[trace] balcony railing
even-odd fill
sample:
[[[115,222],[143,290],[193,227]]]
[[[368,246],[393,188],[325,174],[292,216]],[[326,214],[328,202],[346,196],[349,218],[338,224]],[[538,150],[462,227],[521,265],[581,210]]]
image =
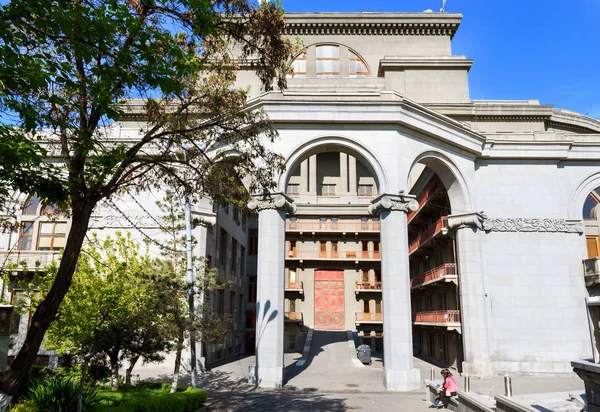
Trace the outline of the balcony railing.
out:
[[[460,310],[440,310],[436,311],[418,312],[413,315],[413,322],[416,323],[444,324],[446,325],[453,324],[460,324]]]
[[[303,289],[303,282],[301,281],[293,281],[286,280],[285,285],[285,291],[292,292],[297,292],[301,294],[303,294],[304,290]]]
[[[381,281],[375,282],[363,282],[357,281],[356,284],[356,291],[376,291],[381,292],[382,290],[382,283]]]
[[[448,219],[445,215],[444,217],[442,217],[436,222],[428,227],[415,239],[409,244],[409,254],[410,254],[417,250],[421,245],[425,243],[432,238],[438,235],[443,230],[448,228]]]
[[[419,213],[425,204],[429,202],[429,201],[440,187],[441,185],[441,180],[436,179],[429,183],[418,199],[418,203],[419,205],[417,210],[409,212],[407,218],[407,222],[410,223],[415,216]]]
[[[359,221],[353,222],[346,221],[334,222],[329,221],[325,222],[317,221],[296,221],[286,220],[286,230],[292,232],[380,232],[380,221],[369,221],[363,222]]]
[[[303,320],[303,313],[301,312],[284,312],[284,318],[286,322],[302,322]]]
[[[381,313],[369,313],[357,312],[355,313],[356,317],[356,323],[382,323],[383,321],[383,314]]]
[[[287,251],[287,259],[335,260],[381,260],[381,255],[379,251],[303,251]]]
[[[410,280],[411,288],[422,286],[424,284],[433,282],[439,280],[448,278],[457,279],[457,269],[456,264],[444,264],[415,277]]]
[[[600,284],[600,257],[596,257],[583,260],[584,271],[584,275],[586,287],[594,286],[595,285]]]

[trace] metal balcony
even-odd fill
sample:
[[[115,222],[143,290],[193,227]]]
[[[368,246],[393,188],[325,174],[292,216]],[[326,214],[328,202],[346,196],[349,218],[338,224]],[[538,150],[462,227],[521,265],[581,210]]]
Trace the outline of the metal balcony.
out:
[[[301,312],[284,312],[284,318],[285,322],[294,323],[302,323],[303,321],[303,313]]]
[[[303,285],[303,281],[296,281],[292,282],[288,280],[286,280],[285,285],[285,292],[289,292],[293,293],[293,292],[301,294],[305,293],[304,292]]]
[[[286,231],[291,232],[312,232],[347,233],[358,233],[369,232],[378,233],[380,230],[380,222],[366,221],[367,222],[357,221],[345,221],[333,222],[329,221],[323,222],[315,220],[316,221],[296,221],[286,220]]]
[[[355,321],[356,325],[363,324],[382,324],[383,322],[383,314],[381,313],[372,313],[356,312],[355,315]]]
[[[418,236],[409,244],[409,255],[416,251],[422,246],[426,244],[432,239],[436,237],[440,234],[445,234],[448,229],[448,219],[445,215],[444,217],[442,217],[436,222],[428,227]]]
[[[457,273],[457,268],[456,264],[452,263],[453,264],[445,264],[441,265],[422,274],[418,276],[413,277],[410,281],[411,288],[415,289],[426,286],[433,283],[440,282],[452,282],[457,283],[458,276]]]
[[[417,312],[413,314],[413,325],[436,326],[446,327],[450,329],[454,329],[460,332],[461,323],[459,310],[440,310],[436,311]]]
[[[359,292],[382,292],[382,283],[381,281],[377,282],[363,282],[357,281],[355,287],[355,291],[358,295]]]
[[[297,260],[336,260],[359,261],[377,261],[381,260],[381,255],[379,251],[342,251],[338,252],[334,251],[320,251],[288,251],[286,256],[288,260],[294,259]]]

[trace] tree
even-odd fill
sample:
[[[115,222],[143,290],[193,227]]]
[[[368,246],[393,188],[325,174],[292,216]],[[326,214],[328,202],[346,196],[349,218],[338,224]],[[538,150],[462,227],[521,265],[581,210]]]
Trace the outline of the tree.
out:
[[[161,321],[163,292],[154,282],[154,270],[150,257],[146,254],[140,254],[138,245],[129,238],[118,233],[116,238],[108,238],[101,242],[96,239],[86,247],[81,255],[71,288],[65,297],[56,319],[48,330],[46,336],[46,346],[59,352],[78,356],[83,359],[83,377],[89,360],[98,354],[103,354],[109,358],[112,374],[111,383],[114,390],[118,389],[118,373],[121,360],[125,358],[134,364],[142,357],[146,361],[159,361],[163,359],[160,353],[170,348],[168,337],[164,334]]]
[[[242,66],[254,70],[266,90],[285,87],[285,75],[294,47],[281,36],[285,23],[281,6],[267,0],[256,8],[250,0],[172,0],[156,1],[134,0],[94,0],[63,2],[44,0],[12,1],[0,7],[0,120],[0,153],[11,158],[11,170],[27,169],[25,177],[2,168],[0,187],[36,192],[49,202],[62,202],[70,211],[72,225],[53,285],[35,312],[23,346],[3,376],[0,385],[0,409],[5,408],[25,378],[44,336],[69,288],[92,213],[99,201],[129,190],[151,190],[157,186],[171,186],[180,192],[208,195],[219,201],[240,201],[246,192],[229,182],[246,181],[251,189],[274,187],[273,176],[282,170],[282,158],[263,145],[276,137],[276,132],[262,111],[243,108],[249,91],[235,88],[236,70]],[[113,138],[111,124],[133,109],[147,121],[137,137],[126,142]],[[26,148],[27,156],[12,156],[16,148]],[[136,105],[127,105],[127,98],[139,98]]]

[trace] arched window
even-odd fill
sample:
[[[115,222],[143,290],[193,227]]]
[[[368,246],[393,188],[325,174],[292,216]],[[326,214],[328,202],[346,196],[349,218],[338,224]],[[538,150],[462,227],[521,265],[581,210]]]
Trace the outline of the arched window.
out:
[[[597,220],[597,206],[600,202],[600,195],[597,194],[597,189],[589,194],[584,204],[583,209],[583,218],[586,220]]]
[[[292,63],[291,67],[292,71],[287,77],[296,78],[305,78],[307,74],[307,67],[306,50],[296,57],[296,59]]]
[[[361,58],[351,51],[349,51],[349,77],[351,78],[364,77],[369,76],[369,72],[365,63]]]
[[[316,46],[316,77],[325,78],[340,77],[339,47],[331,45]]]
[[[66,218],[60,209],[55,204],[45,204],[40,208],[41,199],[36,195],[31,195],[27,199],[24,205],[22,214],[23,218],[21,223],[18,247],[21,250],[40,250],[44,251],[51,250],[59,250],[64,248],[66,242],[67,228],[67,223]]]

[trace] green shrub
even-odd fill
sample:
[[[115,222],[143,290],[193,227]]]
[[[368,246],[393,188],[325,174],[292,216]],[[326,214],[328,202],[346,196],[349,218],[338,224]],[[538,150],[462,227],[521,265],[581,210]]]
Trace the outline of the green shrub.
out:
[[[33,400],[26,400],[14,406],[11,410],[11,412],[40,412],[40,410],[36,404]]]
[[[76,410],[78,397],[78,385],[69,380],[57,379],[41,381],[34,384],[29,391],[28,398],[35,402],[41,412],[49,412],[72,411]],[[83,393],[83,411],[92,411],[100,401],[96,388],[86,388]]]
[[[163,385],[166,385],[162,382],[157,382],[141,381],[134,387],[136,388],[143,389],[156,390],[163,389]],[[169,385],[169,389],[170,388],[170,384],[166,384],[167,385]]]
[[[165,392],[154,395],[125,401],[119,405],[110,409],[110,411],[117,412],[194,412],[201,408],[207,397],[206,391],[189,388],[182,392],[171,393]]]

